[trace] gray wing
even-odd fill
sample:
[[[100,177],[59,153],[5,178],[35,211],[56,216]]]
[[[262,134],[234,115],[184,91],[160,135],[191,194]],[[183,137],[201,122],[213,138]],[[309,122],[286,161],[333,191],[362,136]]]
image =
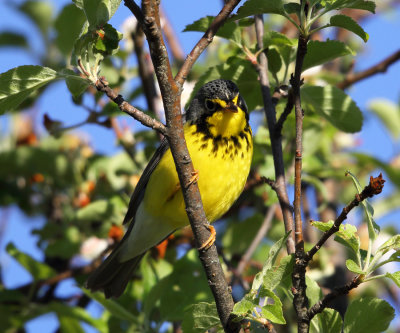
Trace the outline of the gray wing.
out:
[[[137,210],[140,204],[143,199],[146,187],[152,173],[159,163],[161,159],[165,153],[169,148],[168,142],[165,137],[161,142],[161,143],[144,170],[142,175],[139,180],[131,197],[129,204],[127,213],[124,219],[123,224],[133,221]],[[133,226],[133,222],[129,228],[130,230]]]

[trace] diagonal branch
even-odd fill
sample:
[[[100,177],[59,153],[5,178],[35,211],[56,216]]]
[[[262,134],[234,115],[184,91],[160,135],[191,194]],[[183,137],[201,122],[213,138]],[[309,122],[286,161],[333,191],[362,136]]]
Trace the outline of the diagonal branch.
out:
[[[396,52],[384,59],[382,61],[366,70],[356,73],[351,73],[347,75],[345,79],[341,82],[337,84],[337,87],[341,89],[345,89],[354,84],[362,80],[379,73],[383,73],[387,71],[388,67],[395,63],[396,61],[400,60],[400,50],[397,50]]]
[[[144,125],[151,128],[156,130],[163,135],[167,135],[167,129],[164,124],[149,116],[144,113],[125,101],[123,97],[115,92],[114,90],[109,87],[107,82],[104,78],[100,77],[97,81],[95,85],[98,90],[104,93],[113,101],[117,104],[121,111],[126,113],[134,118]]]
[[[184,63],[175,77],[176,83],[181,87],[182,87],[191,68],[201,54],[205,49],[212,41],[219,28],[223,25],[226,20],[233,10],[238,4],[241,0],[228,0],[225,4],[219,13],[214,19],[202,37],[194,47],[190,53],[187,57]]]
[[[322,235],[320,239],[315,246],[306,253],[305,257],[305,261],[307,262],[311,261],[314,255],[331,236],[338,231],[340,226],[347,217],[348,213],[355,207],[359,205],[362,201],[377,194],[381,193],[385,181],[382,177],[382,173],[379,176],[374,178],[371,175],[370,182],[363,190],[360,194],[356,194],[354,199],[345,207],[343,208],[341,213],[334,222],[333,226]]]

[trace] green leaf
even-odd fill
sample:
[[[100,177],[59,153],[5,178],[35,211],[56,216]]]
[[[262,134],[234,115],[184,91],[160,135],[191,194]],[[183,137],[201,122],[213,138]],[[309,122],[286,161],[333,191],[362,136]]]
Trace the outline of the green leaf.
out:
[[[71,325],[66,322],[69,320],[80,322],[84,322],[92,326],[97,329],[101,333],[108,333],[108,328],[104,320],[100,319],[96,319],[91,316],[86,310],[80,307],[76,306],[70,306],[57,302],[52,302],[46,306],[47,312],[52,311],[56,313],[59,319],[61,318],[66,328],[71,329],[76,329],[76,324]],[[74,331],[66,331],[69,332],[76,332]]]
[[[333,60],[339,57],[342,57],[348,55],[353,55],[352,50],[345,44],[339,41],[333,40],[322,41],[309,41],[307,45],[307,53],[304,59],[302,70],[303,71],[309,68],[323,64]]]
[[[276,76],[282,66],[282,61],[280,55],[276,49],[272,48],[270,48],[267,53],[268,64],[268,68],[271,73]]]
[[[282,303],[279,298],[273,291],[262,286],[258,295],[258,299],[265,304],[261,308],[261,314],[263,318],[267,319],[272,322],[278,324],[287,324],[283,315],[283,308]],[[270,299],[273,301],[272,304],[267,301]],[[264,298],[263,302],[260,298]]]
[[[22,66],[14,68],[4,73],[0,74],[0,114],[3,114],[4,112],[16,109],[20,103],[22,103],[32,92],[49,83],[59,78],[58,72],[46,67],[27,65],[29,66]]]
[[[255,290],[251,290],[250,292],[243,297],[240,301],[235,304],[231,314],[233,314],[241,318],[245,318],[247,315],[251,315],[256,307],[258,306],[258,303],[254,303],[257,295],[257,291]]]
[[[46,36],[49,28],[52,22],[52,17],[53,11],[52,7],[48,1],[37,1],[29,0],[24,2],[19,6],[19,10],[29,17],[37,26],[44,36]]]
[[[201,302],[212,302],[213,298],[210,290],[207,281],[204,271],[197,254],[197,250],[190,250],[187,254],[176,262],[171,273],[160,280],[151,290],[144,300],[144,312],[148,318],[155,309],[159,309],[160,317],[163,320],[173,321],[178,320],[183,320],[185,309],[193,304]]]
[[[351,271],[357,274],[365,274],[361,268],[352,260],[351,259],[347,259],[346,262],[346,267]]]
[[[379,225],[377,225],[373,218],[374,212],[373,208],[367,199],[366,199],[361,202],[361,203],[364,209],[365,214],[367,218],[368,226],[368,231],[369,237],[372,241],[376,239],[378,233],[379,233],[380,229]],[[346,171],[346,175],[349,175],[353,181],[358,193],[362,193],[362,188],[356,176],[349,171]]]
[[[64,55],[68,55],[72,52],[75,41],[79,36],[86,19],[83,11],[78,8],[73,4],[69,4],[64,7],[61,12],[56,19],[54,25],[57,35],[55,41],[56,44],[60,50]]]
[[[306,292],[307,297],[312,305],[318,302],[323,296],[323,294],[321,288],[317,282],[313,279],[306,275],[306,283],[307,287]]]
[[[119,32],[109,24],[104,24],[101,29],[97,30],[98,35],[97,39],[94,45],[94,49],[105,56],[114,54],[118,51],[119,47],[119,42],[123,37],[121,33]]]
[[[303,102],[303,106],[306,111],[311,111],[319,114],[325,118],[340,130],[350,133],[354,133],[361,130],[363,120],[362,113],[353,100],[341,90],[333,86],[328,85],[323,87],[315,86],[304,86],[301,90],[301,97]]]
[[[239,26],[234,22],[226,22],[223,26],[218,29],[216,36],[228,39],[237,44],[241,46],[241,32]],[[191,24],[187,25],[183,31],[183,32],[192,31],[197,31],[204,32],[207,30],[214,18],[213,16],[207,16],[196,21]]]
[[[357,256],[360,248],[360,240],[357,234],[357,228],[350,224],[340,224],[339,231],[335,234],[335,238],[334,240],[346,246],[354,252]],[[311,225],[312,225],[318,229],[323,232],[327,231],[333,226],[334,222],[333,220],[325,222],[315,221],[311,221]]]
[[[271,247],[267,257],[264,264],[263,268],[261,272],[257,274],[253,281],[252,288],[250,289],[254,290],[258,290],[261,285],[262,285],[264,278],[266,275],[268,270],[273,266],[280,251],[284,246],[288,237],[289,237],[291,231],[289,231],[285,236],[280,239]]]
[[[138,323],[138,318],[136,317],[131,313],[123,306],[118,303],[118,301],[111,299],[106,299],[103,293],[97,292],[93,293],[86,289],[82,288],[82,290],[87,296],[101,304],[102,306],[114,316],[119,319],[128,321],[129,322],[134,323]]]
[[[310,333],[327,333],[325,332],[334,333],[342,333],[342,328],[343,322],[341,317],[339,313],[335,310],[330,308],[325,308],[322,313],[317,314],[312,320],[310,327]]]
[[[27,48],[29,47],[28,43],[26,39],[22,34],[16,33],[12,31],[2,31],[0,34],[0,47],[18,47]]]
[[[335,9],[340,10],[338,9],[350,8],[364,10],[370,11],[371,13],[375,13],[375,10],[376,6],[374,1],[354,0],[330,0],[332,1],[327,1],[326,10],[332,11],[331,10]]]
[[[76,98],[83,94],[90,84],[90,81],[80,76],[73,71],[69,69],[64,69],[58,73],[60,76],[64,77],[68,88],[71,94]]]
[[[280,260],[279,264],[268,269],[263,276],[263,280],[262,285],[268,289],[273,290],[281,284],[285,278],[290,277],[292,273],[294,257],[293,255],[288,255]]]
[[[398,139],[400,136],[400,107],[394,103],[388,100],[382,99],[377,99],[372,101],[369,105],[369,110],[373,112],[380,120],[385,126],[394,139]]]
[[[400,288],[400,271],[393,273],[389,273],[389,272],[385,274],[385,278],[386,277],[390,279]]]
[[[55,275],[56,273],[52,268],[45,264],[37,261],[30,256],[18,250],[13,243],[9,243],[6,248],[7,252],[11,256],[21,264],[32,276],[34,280],[39,280],[46,279],[50,277]]]
[[[89,23],[90,29],[96,29],[101,27],[109,21],[114,14],[120,4],[121,0],[82,0],[82,6],[86,16]],[[75,3],[79,7],[80,3]]]
[[[199,78],[193,90],[193,91],[190,101],[196,92],[207,82],[214,79],[218,79],[222,77],[230,79],[236,83],[242,95],[246,101],[249,111],[253,111],[256,107],[264,105],[262,104],[261,90],[257,78],[258,76],[255,70],[249,61],[235,57],[233,57],[228,59],[226,63],[213,67],[212,67]]]
[[[370,297],[365,297],[351,302],[345,314],[344,323],[344,333],[362,333],[366,332],[371,333],[385,332],[394,317],[394,309],[385,301],[381,299]]]
[[[183,332],[188,333],[203,333],[209,329],[218,326],[218,328],[222,328],[219,317],[216,307],[215,303],[200,302],[200,303],[192,305],[185,309],[184,317],[182,323],[182,328]]]
[[[274,14],[285,15],[284,4],[282,0],[267,0],[263,1],[255,0],[247,0],[238,10],[236,15],[231,16],[231,18],[227,21],[238,20],[250,16],[258,14]]]
[[[76,221],[100,221],[111,220],[111,222],[118,223],[123,220],[123,217],[126,211],[126,203],[118,196],[114,196],[110,199],[104,200],[99,200],[92,202],[86,206],[80,209],[76,213]]]
[[[286,13],[291,14],[297,14],[299,17],[299,15],[301,8],[300,4],[298,3],[291,2],[284,5],[284,10],[285,8]]]
[[[364,42],[367,42],[369,37],[368,35],[362,28],[359,24],[350,17],[346,15],[335,15],[330,18],[330,24],[328,25],[343,28],[352,32],[359,36],[359,37],[363,39]]]
[[[371,272],[380,266],[378,262],[386,253],[393,250],[396,251],[389,259],[388,262],[393,261],[398,261],[399,252],[400,250],[400,235],[395,235],[388,240],[378,248],[370,265]]]

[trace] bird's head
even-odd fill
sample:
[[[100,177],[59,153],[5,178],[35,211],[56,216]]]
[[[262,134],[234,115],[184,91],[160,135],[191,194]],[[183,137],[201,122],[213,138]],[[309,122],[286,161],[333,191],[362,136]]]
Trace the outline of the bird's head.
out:
[[[243,131],[248,124],[249,117],[246,103],[240,94],[236,84],[228,80],[218,79],[207,83],[199,90],[193,99],[186,113],[186,121],[196,124],[199,130],[210,134],[214,136],[230,137],[238,134]]]

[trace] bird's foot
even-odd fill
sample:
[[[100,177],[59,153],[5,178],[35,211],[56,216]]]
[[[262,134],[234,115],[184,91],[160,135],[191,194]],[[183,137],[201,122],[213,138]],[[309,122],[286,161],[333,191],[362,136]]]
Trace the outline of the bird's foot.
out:
[[[187,186],[188,187],[193,184],[197,182],[199,178],[199,172],[198,170],[194,170],[191,174],[191,177]]]
[[[198,249],[199,251],[204,250],[206,250],[210,248],[214,243],[216,239],[216,233],[215,228],[211,225],[206,225],[206,227],[210,232],[211,233],[209,237]]]

